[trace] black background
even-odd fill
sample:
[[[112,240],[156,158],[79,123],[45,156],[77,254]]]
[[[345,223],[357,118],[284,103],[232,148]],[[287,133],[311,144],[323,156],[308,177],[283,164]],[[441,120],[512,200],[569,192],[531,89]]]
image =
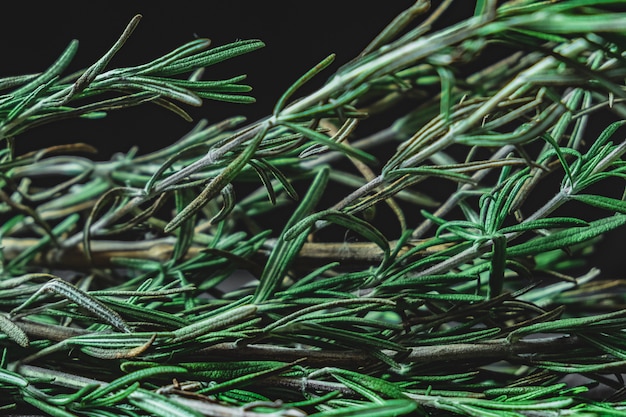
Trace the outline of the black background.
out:
[[[72,39],[79,39],[79,50],[68,72],[86,67],[98,59],[113,43],[133,16],[139,13],[144,17],[131,38],[110,64],[110,67],[137,65],[153,59],[197,37],[210,38],[214,47],[241,39],[260,39],[267,44],[265,48],[212,67],[205,73],[204,79],[219,79],[244,73],[248,75],[246,82],[255,89],[251,93],[258,101],[250,105],[208,102],[200,109],[185,107],[196,119],[205,118],[214,123],[232,115],[245,115],[251,122],[269,114],[277,98],[300,75],[331,53],[337,53],[335,64],[326,71],[326,76],[360,52],[373,37],[398,13],[413,1],[388,1],[382,9],[379,2],[337,1],[300,2],[296,1],[210,1],[46,2],[14,2],[2,12],[0,22],[0,76],[39,72],[54,61]],[[48,143],[81,141],[100,145],[103,159],[113,150],[126,151],[130,144],[138,144],[143,152],[176,139],[191,128],[190,124],[163,109],[151,105],[113,113],[105,119],[96,121],[78,120],[47,128],[20,137],[21,147],[28,141],[36,148]],[[324,74],[310,84],[309,89],[322,84],[325,79]]]
[[[255,88],[251,93],[258,101],[252,105],[206,102],[200,109],[185,107],[196,120],[203,118],[216,122],[235,115],[245,115],[251,122],[269,114],[277,98],[300,75],[331,53],[337,54],[334,64],[305,88],[303,92],[319,87],[333,71],[359,53],[376,34],[401,11],[413,4],[412,0],[373,2],[349,0],[323,1],[240,1],[119,1],[99,2],[77,1],[13,2],[2,5],[0,13],[0,76],[41,72],[55,60],[72,39],[80,40],[79,50],[68,72],[86,67],[96,61],[115,41],[134,14],[142,13],[143,19],[128,42],[111,63],[109,67],[130,66],[149,61],[197,37],[211,38],[214,47],[240,39],[260,39],[266,43],[265,48],[210,68],[205,74],[204,79],[220,79],[244,73],[248,75],[246,82]],[[97,158],[108,159],[114,152],[126,152],[134,145],[138,145],[141,154],[175,141],[194,126],[160,107],[145,105],[140,107],[112,113],[103,120],[73,120],[44,127],[23,134],[16,140],[19,152],[62,143],[87,142],[101,149]],[[626,246],[622,231],[616,231],[598,249],[605,278],[624,278],[623,271],[626,264]],[[440,24],[445,24],[472,13],[474,1],[456,3]]]

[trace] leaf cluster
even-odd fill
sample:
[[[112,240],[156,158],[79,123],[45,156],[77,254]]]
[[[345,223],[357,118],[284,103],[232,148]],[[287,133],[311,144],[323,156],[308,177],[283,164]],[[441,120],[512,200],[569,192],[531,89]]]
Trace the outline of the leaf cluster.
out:
[[[321,88],[294,100],[301,88],[334,64],[332,54],[299,78],[283,93],[268,117],[249,124],[238,116],[213,125],[201,120],[187,135],[163,149],[140,156],[135,150],[107,162],[76,155],[87,145],[56,146],[17,156],[12,145],[20,133],[45,123],[71,117],[99,117],[103,112],[151,101],[186,117],[183,105],[199,105],[202,99],[249,102],[242,76],[220,81],[201,81],[202,68],[262,47],[261,41],[242,41],[208,50],[207,40],[195,40],[147,64],[127,68],[105,69],[139,21],[136,17],[112,48],[94,65],[74,75],[61,75],[76,50],[76,42],[43,74],[0,79],[0,139],[6,146],[0,155],[1,262],[0,267],[0,409],[31,407],[54,416],[225,416],[376,416],[421,415],[488,416],[623,415],[626,354],[624,284],[584,261],[601,236],[626,225],[624,140],[626,49],[624,1],[613,0],[507,1],[478,0],[471,17],[434,32],[432,23],[454,5],[448,0],[429,12],[429,1],[418,1],[400,15],[354,59],[338,68]],[[494,44],[505,45],[512,55],[486,65],[480,57]],[[366,129],[371,116],[389,116],[388,126],[372,133]],[[450,190],[441,202],[428,192],[439,188]],[[267,223],[267,217],[281,218],[275,231]],[[596,394],[598,385],[610,388],[610,394]]]

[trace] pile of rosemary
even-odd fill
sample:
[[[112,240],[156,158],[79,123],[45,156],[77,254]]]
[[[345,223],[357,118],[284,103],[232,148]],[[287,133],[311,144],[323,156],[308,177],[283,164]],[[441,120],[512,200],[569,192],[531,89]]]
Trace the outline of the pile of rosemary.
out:
[[[355,58],[329,73],[333,54],[299,77],[263,119],[250,123],[237,116],[212,125],[200,120],[186,136],[159,151],[141,154],[134,148],[107,161],[94,161],[88,144],[60,144],[21,154],[16,146],[22,132],[69,118],[100,118],[112,111],[150,102],[189,119],[186,109],[208,100],[253,103],[243,75],[216,81],[204,80],[202,69],[263,47],[261,40],[244,40],[212,48],[200,37],[144,65],[112,69],[110,63],[140,21],[136,16],[110,50],[89,68],[69,75],[66,70],[78,48],[75,40],[44,73],[0,78],[0,412],[57,416],[439,416],[626,416],[626,308],[623,276],[608,276],[588,258],[604,234],[625,231],[626,124],[626,1],[620,0],[504,1],[476,0],[471,17],[437,30],[438,18],[471,2],[442,1],[436,8],[421,0],[399,15]],[[624,239],[620,241],[602,259],[624,256]],[[511,52],[495,60],[489,50],[496,44]],[[308,81],[322,86],[308,95],[299,92]]]

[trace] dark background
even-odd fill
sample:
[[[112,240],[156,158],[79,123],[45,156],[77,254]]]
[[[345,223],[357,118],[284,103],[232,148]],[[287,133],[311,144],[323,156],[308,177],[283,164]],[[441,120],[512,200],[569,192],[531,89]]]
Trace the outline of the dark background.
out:
[[[185,107],[196,119],[205,118],[213,123],[234,115],[244,115],[251,121],[268,115],[280,94],[298,77],[332,52],[337,54],[335,64],[325,72],[326,76],[360,52],[373,37],[397,14],[413,2],[409,0],[388,2],[381,8],[381,2],[343,1],[239,1],[153,1],[101,2],[72,1],[50,2],[14,2],[0,13],[0,76],[40,72],[55,60],[72,39],[80,40],[79,50],[69,71],[84,68],[98,59],[113,43],[133,16],[140,13],[143,19],[127,43],[110,64],[109,68],[136,65],[152,60],[197,37],[210,38],[214,47],[241,39],[260,39],[267,44],[265,48],[212,67],[205,73],[204,79],[220,79],[244,73],[248,75],[246,83],[254,87],[252,94],[258,101],[250,105],[208,102],[200,109]],[[102,149],[105,159],[110,150],[126,151],[130,144],[139,144],[143,153],[157,144],[172,142],[193,126],[163,109],[149,105],[110,114],[106,119],[94,121],[82,120],[68,122],[23,135],[18,142],[37,141],[36,146],[62,141],[72,142],[81,141],[107,145],[110,149]],[[325,79],[324,74],[310,84],[309,89],[322,84]]]
[[[214,47],[240,39],[260,39],[266,43],[265,48],[210,68],[205,74],[204,79],[220,79],[244,73],[248,75],[246,82],[255,88],[251,93],[258,101],[252,105],[206,102],[200,109],[185,107],[196,120],[204,118],[216,122],[235,115],[245,115],[250,122],[270,114],[275,101],[294,80],[330,53],[336,53],[336,60],[329,69],[303,89],[303,93],[320,86],[333,71],[356,55],[400,12],[412,4],[413,0],[374,2],[349,0],[287,1],[120,1],[98,2],[77,1],[15,2],[3,4],[0,13],[0,76],[41,72],[55,60],[72,39],[80,40],[79,50],[68,72],[86,67],[96,61],[115,41],[131,18],[139,12],[143,19],[128,42],[111,63],[109,67],[130,66],[147,62],[197,37],[211,38]],[[114,152],[127,152],[132,145],[139,145],[139,153],[145,153],[177,140],[194,125],[152,104],[111,113],[103,120],[73,120],[44,127],[22,134],[17,142],[18,152],[63,143],[87,142],[101,149],[97,158],[108,159]],[[599,248],[598,257],[607,278],[624,278],[626,241],[621,230],[611,234]],[[457,3],[440,24],[445,24],[472,13],[474,2]]]

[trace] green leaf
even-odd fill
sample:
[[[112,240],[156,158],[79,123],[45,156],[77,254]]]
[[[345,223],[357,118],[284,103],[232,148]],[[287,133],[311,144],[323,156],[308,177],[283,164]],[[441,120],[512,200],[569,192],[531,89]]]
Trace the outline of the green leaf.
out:
[[[4,315],[0,313],[0,332],[6,334],[9,338],[22,347],[28,347],[30,342],[28,337],[24,331],[12,321]]]
[[[85,254],[90,261],[91,257],[90,245],[91,237],[91,227],[99,213],[105,208],[107,204],[112,203],[112,206],[105,215],[109,214],[113,211],[120,211],[123,202],[128,198],[132,196],[136,196],[139,193],[134,189],[127,187],[117,187],[115,188],[111,188],[99,197],[95,204],[92,208],[83,226],[83,249]]]
[[[570,217],[555,217],[551,218],[546,218],[527,221],[511,226],[501,228],[498,232],[502,234],[522,232],[540,229],[575,227],[584,227],[590,225],[586,221]]]
[[[308,71],[303,75],[284,92],[277,102],[272,113],[276,116],[282,111],[290,97],[302,86],[311,79],[322,71],[327,67],[334,61],[335,55],[331,54],[315,66]]]
[[[400,344],[377,335],[372,335],[364,332],[360,329],[356,331],[340,329],[322,325],[313,322],[313,319],[306,322],[300,322],[290,326],[284,326],[281,332],[289,332],[296,330],[301,334],[305,334],[310,336],[315,339],[320,338],[330,340],[337,344],[345,346],[358,346],[359,349],[367,351],[380,351],[387,349],[399,352],[403,352],[408,350]]]
[[[372,392],[390,399],[402,399],[407,397],[398,386],[388,381],[365,374],[348,370],[334,368],[329,371],[331,375],[336,378],[341,377],[343,382],[349,381],[364,387]],[[372,401],[376,401],[375,399],[371,399]]]
[[[42,411],[48,415],[54,417],[77,417],[77,415],[68,411],[63,408],[50,404],[43,400],[39,399],[27,394],[21,397],[25,402],[38,409]]]
[[[440,78],[441,86],[440,111],[442,118],[446,123],[450,122],[451,113],[452,109],[452,91],[454,87],[454,75],[450,69],[441,66],[437,66],[436,69],[438,74]]]
[[[56,80],[57,79],[52,79],[46,83],[42,84],[36,88],[31,92],[12,108],[2,123],[5,124],[9,124],[15,119],[23,112],[41,96],[45,93]]]
[[[259,163],[253,159],[249,160],[249,165],[255,170],[267,192],[270,201],[272,205],[276,205],[276,193],[271,183],[267,167],[266,168],[267,163],[265,164]]]
[[[331,100],[326,104],[321,104],[305,110],[296,111],[282,115],[278,119],[279,124],[283,124],[287,122],[317,118],[337,116],[341,118],[347,117],[352,118],[362,118],[366,116],[365,114],[360,112],[350,105],[353,102],[366,93],[370,89],[369,84],[365,83],[353,89],[349,89],[339,96]],[[336,142],[341,142],[337,138]]]
[[[258,40],[245,40],[238,41],[179,59],[154,71],[149,73],[160,76],[170,76],[193,71],[198,68],[210,66],[215,64],[253,51],[263,47],[265,44]]]
[[[140,387],[140,382],[135,382],[113,394],[103,397],[94,400],[89,403],[89,408],[94,409],[105,407],[109,407],[114,406],[129,397],[133,393]]]
[[[385,401],[381,403],[368,403],[364,405],[347,406],[333,410],[322,411],[311,415],[308,417],[351,417],[355,416],[364,417],[393,417],[407,415],[415,411],[418,407],[418,403],[412,400],[404,399],[394,399]]]
[[[12,315],[28,306],[43,293],[47,291],[56,293],[73,302],[119,330],[126,333],[131,333],[132,329],[130,327],[117,312],[113,310],[96,298],[74,286],[70,283],[60,278],[46,274],[51,279],[43,285],[23,303],[19,306],[12,310]]]
[[[377,288],[387,288],[400,290],[403,289],[415,288],[417,289],[430,287],[436,285],[440,286],[444,288],[459,282],[475,281],[477,279],[477,275],[465,273],[429,275],[414,277],[409,276],[409,274],[405,274],[399,273],[400,277],[395,279],[388,279],[379,284]]]
[[[328,147],[329,149],[337,151],[343,154],[351,156],[365,163],[376,163],[376,158],[369,154],[356,148],[334,141],[326,135],[320,132],[298,124],[289,122],[282,122],[283,125],[317,143]]]
[[[496,8],[497,2],[492,0],[477,0],[476,5],[474,9],[474,16],[478,17],[481,16],[489,16],[494,13]]]
[[[222,206],[218,212],[210,219],[208,224],[215,224],[227,218],[227,217],[232,211],[235,207],[236,203],[236,199],[233,184],[228,182],[220,192],[223,201]]]
[[[85,89],[105,68],[114,56],[123,46],[137,26],[141,18],[141,15],[135,15],[131,20],[121,35],[111,48],[95,63],[86,70],[81,75],[74,84],[64,100],[64,102],[69,101],[72,97]]]
[[[573,178],[570,169],[569,165],[564,155],[564,152],[553,137],[547,133],[546,133],[541,137],[552,146],[552,149],[555,153],[564,171],[565,171],[566,177],[570,182],[573,182]]]
[[[83,398],[83,401],[87,402],[101,398],[136,382],[140,382],[159,375],[167,375],[166,379],[171,379],[170,375],[176,375],[189,373],[186,368],[178,366],[157,366],[135,371],[123,376],[100,388]]]
[[[111,297],[108,297],[102,300],[106,304],[115,308],[114,309],[125,316],[133,319],[137,321],[151,321],[160,325],[166,328],[176,328],[183,327],[190,324],[188,321],[174,314],[158,310],[154,308],[147,309],[145,305],[136,305],[129,302],[119,300]]]
[[[523,170],[512,176],[507,178],[509,167],[503,167],[502,177],[505,178],[502,188],[491,194],[481,197],[481,218],[485,228],[488,233],[494,233],[499,229],[509,214],[512,205],[519,196],[523,189],[528,175]]]
[[[20,253],[8,263],[6,269],[11,270],[15,268],[19,268],[22,264],[26,263],[39,252],[53,241],[53,237],[58,237],[72,229],[73,229],[80,219],[80,215],[77,213],[72,213],[52,229],[52,234],[43,236],[37,243],[32,245]],[[8,221],[4,226],[10,227],[14,221],[17,222],[22,221],[23,217],[16,216]]]
[[[206,395],[207,394],[214,393],[227,390],[237,386],[241,387],[247,385],[260,378],[266,377],[271,375],[280,373],[294,366],[296,363],[282,363],[274,361],[270,366],[266,366],[261,369],[255,370],[249,370],[242,375],[231,378],[223,382],[215,384],[207,388],[202,389],[201,393]]]
[[[570,198],[584,203],[591,206],[600,208],[606,210],[615,212],[623,214],[626,214],[626,201],[603,196],[601,195],[579,194],[577,195],[571,195]]]
[[[106,83],[106,87],[115,89],[145,91],[155,94],[162,98],[178,101],[185,104],[198,107],[203,103],[199,96],[190,90],[179,87],[167,81],[157,81],[148,77],[129,77],[117,82]],[[98,85],[95,87],[101,87]]]
[[[590,222],[587,227],[578,227],[570,229],[566,229],[549,235],[536,238],[524,243],[517,245],[508,248],[508,256],[515,257],[532,255],[549,251],[555,249],[559,249],[574,245],[589,240],[626,224],[626,215],[620,215],[613,216]]]
[[[18,89],[10,93],[14,96],[17,97],[30,93],[42,85],[46,84],[53,79],[62,73],[72,60],[78,48],[78,41],[73,39],[57,60],[45,71],[34,79]]]
[[[491,238],[493,244],[490,263],[489,280],[489,290],[488,297],[492,298],[499,295],[502,291],[504,282],[504,276],[506,268],[507,252],[507,240],[505,236],[501,234],[499,234]]]
[[[195,225],[195,216],[191,215],[186,221],[181,224],[172,255],[172,259],[176,261],[182,259],[189,249],[193,242],[194,229]],[[190,190],[184,189],[174,190],[176,209],[178,212],[182,211],[186,205],[190,203],[193,199],[193,196]]]
[[[513,33],[517,33],[538,39],[545,42],[566,42],[567,38],[553,34],[532,30],[523,29],[517,28],[512,28],[509,30]]]
[[[299,206],[287,222],[277,242],[269,256],[269,258],[261,276],[259,284],[255,292],[254,302],[258,303],[267,300],[276,290],[284,275],[302,247],[307,237],[305,232],[298,236],[293,236],[291,240],[286,240],[284,237],[288,230],[307,216],[315,207],[325,190],[329,175],[329,169],[325,167],[319,170],[310,187],[307,193],[301,201]]]
[[[298,200],[298,195],[296,191],[291,184],[289,180],[277,167],[263,159],[261,157],[255,161],[262,166],[262,170],[270,171],[274,177],[278,180],[283,187],[285,191],[289,196],[291,198],[296,201]]]
[[[19,374],[0,367],[0,382],[4,385],[9,385],[21,388],[26,388],[29,384],[28,380],[23,377]]]
[[[527,29],[544,33],[559,34],[573,34],[578,33],[582,34],[592,32],[614,32],[621,33],[626,25],[626,13],[621,13],[617,12],[611,13],[598,13],[591,15],[577,15],[561,13],[551,13],[548,20],[540,11],[537,17],[534,21],[530,21],[525,25]]]
[[[230,361],[181,363],[180,365],[189,370],[194,376],[217,381],[229,380],[253,373],[281,368],[288,364],[286,362],[257,360],[259,361]]]
[[[238,84],[237,83],[246,79],[246,75],[240,75],[227,79],[214,81],[212,80],[198,80],[164,79],[175,85],[198,92],[248,92],[252,90],[251,86]]]
[[[617,130],[626,124],[626,120],[622,120],[615,122],[611,123],[608,127],[604,129],[598,137],[594,140],[586,154],[591,157],[598,155],[603,147],[607,144],[610,138],[614,135]],[[588,157],[584,158],[587,159]]]
[[[0,90],[2,90],[10,88],[26,83],[31,80],[37,77],[40,74],[30,74],[28,75],[20,75],[4,77],[0,78]],[[11,96],[8,96],[8,100],[12,98]],[[3,103],[2,99],[0,99],[0,103]]]
[[[246,320],[255,315],[257,308],[255,305],[246,304],[226,309],[220,312],[201,319],[181,328],[177,329],[172,332],[172,343],[176,343],[191,340],[212,332],[223,329]]]
[[[470,176],[449,170],[445,169],[447,168],[445,165],[439,168],[431,167],[399,168],[398,168],[385,172],[385,177],[390,179],[405,175],[442,178],[461,183],[473,183],[475,182]]]
[[[586,317],[580,317],[559,319],[527,325],[515,330],[508,335],[508,340],[517,340],[522,336],[535,333],[578,332],[588,332],[601,330],[605,324],[614,325],[613,321],[616,320],[623,324],[626,320],[626,310],[615,310],[610,313],[594,315]]]
[[[201,98],[231,103],[244,104],[249,104],[257,102],[254,97],[242,95],[229,94],[214,92],[197,92],[196,95]]]
[[[135,67],[129,68],[128,71],[135,74],[146,74],[155,73],[164,67],[173,63],[183,58],[187,57],[204,50],[212,43],[209,39],[197,38],[177,48],[171,52],[148,63]]]
[[[178,227],[188,218],[193,215],[205,205],[219,192],[229,184],[241,171],[253,156],[267,132],[268,126],[263,125],[244,149],[234,160],[215,177],[211,179],[202,191],[164,227],[164,232],[169,233]]]
[[[202,417],[202,414],[193,410],[188,407],[178,403],[174,400],[150,391],[139,389],[131,394],[128,401],[133,405],[149,413],[154,416],[163,417]]]
[[[384,401],[376,392],[361,384],[350,379],[346,378],[339,374],[335,374],[331,373],[335,379],[347,387],[368,400],[376,403],[380,403]]]

